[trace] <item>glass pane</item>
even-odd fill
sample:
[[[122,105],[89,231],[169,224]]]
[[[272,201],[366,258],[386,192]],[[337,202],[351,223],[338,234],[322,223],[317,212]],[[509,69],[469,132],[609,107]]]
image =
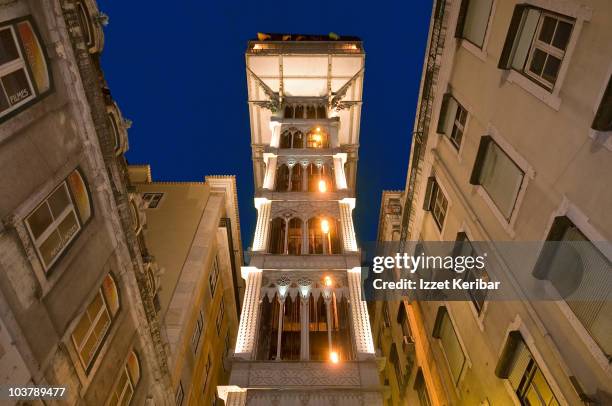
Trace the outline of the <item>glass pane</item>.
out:
[[[104,303],[101,296],[100,292],[98,292],[88,307],[87,311],[91,319],[94,320],[97,316],[104,306]]]
[[[550,400],[554,398],[552,391],[544,377],[538,367],[536,370],[532,380],[532,386],[535,388],[546,405],[550,404]]]
[[[105,310],[100,317],[94,329],[95,332],[97,337],[101,339],[104,335],[106,333],[107,329],[110,324],[110,319],[108,314]]]
[[[470,0],[465,19],[463,34],[465,38],[479,47],[483,46],[493,0]]]
[[[512,67],[516,69],[522,70],[524,69],[527,58],[537,26],[541,12],[530,8],[523,20],[523,25],[515,43],[513,59],[512,60]]]
[[[118,382],[116,391],[120,394],[124,392],[126,386],[128,381],[128,377],[124,367],[121,374]]]
[[[49,207],[46,202],[37,209],[27,218],[27,222],[30,228],[35,239],[38,239],[42,234],[51,224],[53,220],[51,214]]]
[[[92,359],[97,347],[96,344],[98,340],[95,334],[91,334],[88,338],[87,342],[83,346],[80,353],[82,358],[85,363],[85,367],[88,367]]]
[[[485,157],[480,178],[480,182],[498,208],[507,219],[510,218],[523,178],[523,173],[493,141],[489,146]]]
[[[28,98],[33,94],[24,69],[19,69],[2,77],[2,83],[6,92],[9,101],[12,106]]]
[[[550,16],[546,16],[543,21],[542,25],[538,39],[545,43],[550,44],[554,33],[557,21],[556,19]]]
[[[77,346],[80,346],[85,338],[86,334],[89,329],[91,325],[90,320],[86,312],[82,316],[74,330],[72,335]]]
[[[569,41],[569,40],[573,25],[569,23],[564,21],[559,21],[552,45],[562,50],[565,50]]]
[[[115,394],[114,392],[109,401],[109,406],[116,406],[118,403],[118,397],[116,393]]]
[[[441,338],[445,353],[450,367],[451,373],[456,383],[458,380],[462,370],[465,358],[459,342],[452,325],[449,317],[445,316],[442,323],[441,332]]]
[[[130,402],[133,395],[133,389],[129,384],[128,387],[127,386],[126,391],[122,400],[122,405],[126,405],[125,406],[129,405]]]
[[[79,228],[79,226],[74,212],[72,210],[58,226],[58,230],[63,239],[64,243],[66,243],[75,235]]]
[[[7,29],[0,30],[0,66],[15,59],[19,58],[19,55],[14,38],[10,29],[6,28]]]
[[[86,222],[91,216],[91,204],[84,180],[79,171],[75,170],[67,177],[67,182],[76,206],[78,214],[82,224]]]
[[[113,317],[117,312],[120,305],[118,293],[114,280],[109,274],[104,279],[102,287],[105,299]]]
[[[39,93],[43,93],[50,89],[50,82],[49,73],[47,68],[47,64],[40,42],[35,34],[29,21],[24,21],[17,24],[17,27],[22,46],[25,50],[24,54],[27,59],[29,67],[31,71]]]
[[[554,83],[557,77],[561,62],[561,60],[551,55],[549,55],[546,62],[542,76],[543,78],[552,83]]]
[[[546,59],[547,54],[541,50],[536,48],[533,55],[530,67],[530,71],[538,75],[541,75]]]
[[[39,247],[40,252],[43,260],[46,266],[50,265],[55,257],[61,250],[63,246],[62,240],[59,233],[55,229]]]
[[[49,206],[53,215],[54,219],[57,219],[60,215],[70,203],[70,200],[64,185],[62,185],[54,192],[52,194],[48,199]]]

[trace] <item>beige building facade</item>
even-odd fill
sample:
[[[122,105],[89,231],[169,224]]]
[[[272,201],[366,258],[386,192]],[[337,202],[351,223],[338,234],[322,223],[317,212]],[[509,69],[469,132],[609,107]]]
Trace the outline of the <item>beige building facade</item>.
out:
[[[157,265],[151,275],[156,307],[159,314],[166,345],[175,405],[205,405],[216,404],[216,386],[228,383],[231,363],[229,359],[236,337],[243,285],[238,278],[243,263],[235,178],[231,176],[209,176],[202,182],[157,182],[152,180],[150,167],[146,165],[133,165],[129,167],[130,178],[141,201],[140,208],[146,213],[146,222],[143,226],[143,233],[146,239],[147,255],[151,256]]]
[[[607,175],[612,171],[611,104],[612,43],[609,28],[612,21],[612,7],[608,1],[553,0],[501,1],[439,1],[434,4],[413,138],[406,190],[402,194],[401,220],[381,214],[382,239],[398,239],[398,234],[388,233],[389,223],[400,224],[399,241],[482,241],[498,263],[511,265],[517,259],[505,256],[493,242],[506,241],[579,241],[584,250],[578,256],[592,256],[610,270],[612,229],[612,196]],[[394,404],[487,405],[505,404],[554,405],[607,404],[612,402],[612,320],[610,314],[610,279],[606,273],[596,282],[603,287],[585,308],[568,301],[492,301],[486,292],[468,295],[465,302],[403,302],[415,351],[415,367]],[[545,256],[554,260],[556,254],[542,251],[525,257],[523,272],[530,273]],[[512,275],[502,268],[478,276],[512,282]],[[392,329],[400,329],[394,309],[390,309]],[[384,194],[382,214],[391,205]],[[515,285],[515,298],[521,298],[521,290]],[[544,275],[553,288],[555,281]],[[385,323],[381,316],[376,323]]]

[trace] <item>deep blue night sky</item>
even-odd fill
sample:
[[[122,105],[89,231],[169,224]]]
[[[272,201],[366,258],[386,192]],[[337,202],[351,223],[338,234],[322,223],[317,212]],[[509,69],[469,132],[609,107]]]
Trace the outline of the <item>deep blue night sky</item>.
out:
[[[250,1],[151,1],[147,2],[98,0],[100,9],[110,16],[110,23],[105,29],[105,46],[102,57],[103,67],[113,95],[125,117],[134,122],[129,132],[130,148],[127,157],[130,163],[151,163],[154,181],[201,181],[206,174],[235,174],[237,178],[243,243],[245,250],[251,245],[256,212],[253,206],[253,182],[244,59],[247,40],[255,37],[257,32],[293,32],[315,34],[335,33],[362,37],[366,53],[364,101],[361,125],[357,195],[357,208],[354,213],[359,241],[375,240],[382,189],[400,189],[404,187],[409,155],[411,135],[431,8],[430,1],[385,0],[379,1],[323,1],[319,0],[280,2]]]

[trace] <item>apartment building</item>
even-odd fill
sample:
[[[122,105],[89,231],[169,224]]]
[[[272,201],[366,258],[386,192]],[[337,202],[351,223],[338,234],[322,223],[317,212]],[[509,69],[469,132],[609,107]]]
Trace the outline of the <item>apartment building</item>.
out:
[[[202,182],[159,182],[152,179],[150,165],[129,165],[130,180],[142,202],[140,207],[147,216],[142,231],[146,239],[147,253],[158,266],[152,270],[150,283],[155,294],[155,305],[159,315],[166,344],[171,381],[176,405],[208,405],[216,403],[216,387],[227,383],[231,366],[230,358],[237,333],[243,282],[237,276],[243,263],[235,177],[231,176],[209,176]]]
[[[128,147],[127,132],[129,121],[123,118],[106,84],[98,61],[104,44],[103,26],[108,20],[94,2],[69,0],[38,2],[17,0],[0,2],[0,171],[0,322],[0,386],[49,386],[66,388],[62,399],[43,399],[36,402],[66,404],[164,404],[172,399],[165,351],[151,291],[146,283],[148,267],[154,266],[143,253],[141,211],[136,209],[141,198],[129,191],[124,154]]]
[[[612,70],[612,43],[610,35],[612,4],[607,0],[434,1],[412,144],[406,188],[402,195],[399,241],[482,241],[489,255],[509,269],[514,260],[496,248],[496,242],[555,241],[579,242],[578,259],[594,258],[602,269],[611,269],[612,194],[608,174],[612,172],[612,94],[609,87]],[[612,322],[610,310],[610,272],[604,272],[588,282],[602,287],[582,306],[572,301],[528,301],[516,287],[515,300],[496,301],[486,292],[467,292],[465,301],[430,302],[404,301],[396,312],[397,303],[377,304],[380,315],[373,324],[374,333],[389,324],[396,344],[405,319],[414,344],[415,364],[394,404],[451,405],[553,405],[608,404],[612,402]],[[542,248],[524,257],[521,272],[533,273],[539,260],[558,261],[557,252]],[[382,214],[379,239],[395,239],[392,228],[399,220]],[[512,280],[503,266],[471,276]],[[555,289],[554,275],[536,275]],[[392,360],[388,339],[383,339],[383,352]],[[381,213],[393,206],[384,193]],[[398,375],[406,374],[402,361]]]

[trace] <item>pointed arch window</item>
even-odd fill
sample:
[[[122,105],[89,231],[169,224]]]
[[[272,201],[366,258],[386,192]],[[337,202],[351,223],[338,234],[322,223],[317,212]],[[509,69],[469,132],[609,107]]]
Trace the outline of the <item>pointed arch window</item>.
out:
[[[279,217],[272,220],[270,228],[270,233],[269,248],[268,252],[271,254],[285,254],[285,221]]]
[[[104,279],[102,285],[87,307],[84,313],[80,318],[73,331],[71,337],[79,358],[84,369],[88,373],[106,339],[112,323],[115,320],[120,308],[120,303],[119,296],[115,280],[109,273]]]
[[[306,108],[306,118],[309,119],[316,119],[316,107],[313,105],[308,105]]]
[[[291,180],[290,191],[294,192],[298,192],[302,191],[303,170],[301,165],[299,164],[295,164],[291,169]]]
[[[332,218],[314,217],[308,221],[308,231],[309,253],[312,254],[337,254],[341,253],[341,246],[338,231],[340,226],[338,221]]]
[[[294,111],[294,117],[297,118],[304,118],[304,106],[302,105],[296,105]]]
[[[288,165],[282,164],[277,168],[276,175],[276,191],[281,192],[285,192],[289,190],[290,175],[290,171]]]
[[[291,148],[292,140],[292,132],[288,130],[285,130],[281,135],[279,147],[282,148]]]
[[[286,105],[284,109],[284,118],[293,118],[294,116],[294,107],[291,105]]]
[[[311,294],[309,301],[309,350],[310,360],[325,360],[329,357],[328,325],[326,304],[322,295],[319,295],[317,299]]]
[[[290,220],[288,224],[288,247],[287,251],[289,255],[300,255],[302,248],[302,219],[295,217]]]
[[[300,360],[300,355],[301,328],[300,323],[300,301],[299,297],[292,299],[289,295],[285,300],[283,308],[283,317],[281,341],[281,360]]]
[[[307,148],[329,148],[329,138],[327,133],[320,127],[315,127],[308,132],[307,137]]]
[[[324,105],[321,105],[317,106],[317,119],[322,119],[327,118],[327,110],[325,106]]]
[[[291,128],[282,132],[279,144],[279,148],[287,149],[292,148],[303,148],[303,133],[295,128]]]

